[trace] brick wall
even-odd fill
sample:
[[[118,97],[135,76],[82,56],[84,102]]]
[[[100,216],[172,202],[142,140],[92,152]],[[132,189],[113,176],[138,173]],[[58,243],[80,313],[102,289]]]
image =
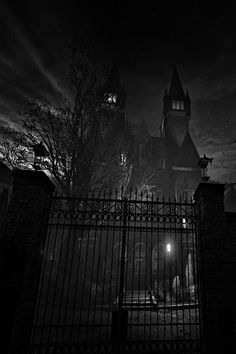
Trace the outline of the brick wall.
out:
[[[233,344],[236,353],[236,213],[231,212],[227,212],[225,215],[225,226],[227,238],[227,272],[229,281],[228,285],[229,295],[231,306],[230,311],[231,309],[232,333],[234,340]]]
[[[25,352],[24,347],[28,340],[33,318],[41,267],[42,261],[42,251],[45,239],[52,195],[54,187],[44,172],[13,170],[13,190],[6,217],[3,235],[1,239],[0,249],[1,257],[1,272],[0,274],[2,287],[1,312],[3,315],[4,329],[3,335],[4,341],[3,345],[4,353],[19,354]]]
[[[200,183],[195,193],[195,197],[197,208],[197,215],[199,219],[198,229],[199,253],[199,267],[200,295],[200,308],[202,320],[203,350],[204,354],[228,353],[233,342],[233,334],[232,301],[230,286],[230,278],[228,262],[229,247],[228,236],[225,227],[224,198],[224,185],[211,183]]]

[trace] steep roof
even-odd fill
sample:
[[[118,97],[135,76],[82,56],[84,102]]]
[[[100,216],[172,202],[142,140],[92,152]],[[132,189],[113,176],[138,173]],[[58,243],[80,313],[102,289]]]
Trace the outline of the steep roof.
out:
[[[178,72],[176,68],[174,68],[174,69],[171,80],[169,91],[169,97],[173,99],[177,99],[184,100],[185,98],[185,94],[183,89],[182,84],[180,80]]]
[[[200,158],[197,150],[189,133],[188,131],[187,133],[182,144],[178,150],[173,161],[173,165],[183,167],[190,167],[197,168],[198,164]]]

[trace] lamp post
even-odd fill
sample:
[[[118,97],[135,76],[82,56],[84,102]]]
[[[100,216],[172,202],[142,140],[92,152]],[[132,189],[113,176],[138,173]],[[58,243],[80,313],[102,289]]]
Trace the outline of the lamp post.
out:
[[[210,161],[211,164],[213,160],[213,158],[212,158],[207,157],[204,153],[203,157],[201,157],[199,161],[198,166],[200,166],[202,177],[202,181],[206,182],[210,179],[208,167]]]
[[[34,154],[34,162],[33,167],[36,171],[41,170],[41,165],[45,158],[46,157],[48,156],[48,152],[42,142],[40,142],[40,143],[32,145],[33,150]]]

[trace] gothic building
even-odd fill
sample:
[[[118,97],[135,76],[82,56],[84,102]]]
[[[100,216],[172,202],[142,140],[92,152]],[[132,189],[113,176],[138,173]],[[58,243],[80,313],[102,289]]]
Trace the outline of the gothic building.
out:
[[[200,169],[198,165],[199,159],[199,155],[191,136],[189,129],[189,122],[191,118],[191,100],[189,96],[188,91],[185,93],[176,68],[173,72],[169,88],[165,93],[163,99],[163,115],[161,121],[160,134],[159,138],[151,135],[145,122],[145,116],[142,123],[135,130],[131,128],[126,116],[125,95],[125,90],[121,83],[117,69],[113,68],[103,89],[103,114],[106,130],[114,131],[116,135],[124,135],[123,144],[120,148],[120,163],[132,165],[132,169],[129,179],[129,185],[133,188],[137,188],[145,194],[151,192],[159,196],[168,196],[179,198],[188,199],[192,197],[193,193],[201,179]]]

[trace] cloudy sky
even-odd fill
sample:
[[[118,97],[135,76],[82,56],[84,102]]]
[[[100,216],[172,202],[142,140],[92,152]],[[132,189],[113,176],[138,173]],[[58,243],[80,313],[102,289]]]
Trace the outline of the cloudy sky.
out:
[[[212,171],[213,178],[223,182],[236,182],[236,25],[235,20],[236,8],[233,2],[197,1],[176,0],[170,1],[127,0],[109,1],[96,1],[12,0],[0,0],[0,124],[9,125],[17,125],[17,113],[29,95],[53,103],[69,92],[66,70],[69,46],[82,41],[88,46],[95,60],[103,71],[107,71],[114,63],[118,64],[127,92],[127,110],[130,120],[136,123],[145,120],[152,134],[157,136],[162,114],[162,99],[165,88],[169,86],[170,79],[174,66],[177,66],[184,88],[189,90],[192,103],[191,133],[200,153],[214,157]]]

